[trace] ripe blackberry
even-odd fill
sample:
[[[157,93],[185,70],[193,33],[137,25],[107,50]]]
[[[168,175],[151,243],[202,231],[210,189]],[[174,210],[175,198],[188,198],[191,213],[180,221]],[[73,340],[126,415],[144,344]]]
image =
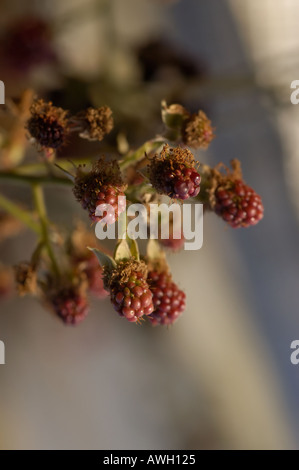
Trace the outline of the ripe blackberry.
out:
[[[261,198],[252,188],[248,186],[241,180],[234,180],[236,181],[231,181],[229,185],[221,186],[218,187],[215,192],[215,204],[214,209],[217,215],[221,216],[223,220],[227,222],[232,228],[247,227],[257,224],[263,217],[264,210]]]
[[[153,312],[154,308],[152,299],[153,295],[146,280],[147,271],[146,266],[143,262],[131,261],[125,261],[119,263],[115,269],[112,272],[104,269],[104,285],[109,289],[111,301],[115,309],[121,317],[125,317],[130,322],[136,322],[145,315],[149,315]]]
[[[32,106],[30,110],[31,116],[27,123],[27,128],[30,134],[41,147],[46,148],[57,149],[65,143],[69,130],[66,117],[67,115],[67,111],[53,106],[51,102],[47,103],[42,100],[37,100]]]
[[[194,157],[189,150],[181,148],[171,148],[167,145],[165,145],[160,155],[156,155],[152,160],[148,168],[149,170],[149,178],[151,183],[158,193],[167,195],[172,198],[184,200],[189,198],[197,196],[200,190],[200,175],[196,170]]]
[[[166,271],[159,272],[159,271],[154,270],[149,272],[148,277],[148,282],[153,295],[154,312],[148,317],[153,326],[160,325],[169,325],[175,322],[185,309],[185,293],[179,289],[177,285],[173,282],[170,274]]]
[[[59,290],[52,295],[50,299],[50,305],[56,314],[65,324],[70,325],[76,325],[86,318],[89,308],[86,296],[82,293],[76,288],[72,286],[69,287],[66,287]]]
[[[124,192],[125,186],[122,180],[119,167],[117,161],[107,162],[100,158],[89,172],[84,172],[82,167],[79,166],[75,180],[75,185],[73,191],[75,196],[85,210],[87,210],[92,221],[100,221],[105,217],[106,224],[111,224],[118,220],[119,215],[125,210],[126,206],[125,196]],[[96,215],[96,210],[98,205],[102,205],[103,215]]]

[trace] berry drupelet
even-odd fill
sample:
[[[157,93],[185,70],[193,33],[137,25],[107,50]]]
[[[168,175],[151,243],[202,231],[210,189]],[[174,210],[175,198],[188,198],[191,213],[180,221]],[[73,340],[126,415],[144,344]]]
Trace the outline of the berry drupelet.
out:
[[[200,190],[200,184],[201,178],[195,167],[196,163],[193,155],[189,150],[178,147],[179,148],[171,148],[167,145],[165,145],[160,155],[155,155],[148,166],[150,182],[159,194],[164,194],[175,199],[185,200],[198,195]]]
[[[118,220],[119,215],[125,210],[126,206],[125,196],[124,192],[125,188],[117,161],[106,162],[102,157],[94,165],[91,171],[86,172],[82,166],[78,167],[73,190],[75,196],[85,210],[87,210],[92,221],[100,221],[104,219],[107,224],[111,224]],[[103,211],[103,215],[96,215],[96,209],[100,204]]]
[[[151,270],[148,275],[148,282],[153,295],[154,312],[148,317],[153,326],[160,325],[169,325],[175,322],[185,309],[185,293],[179,289],[177,285],[173,281],[170,273],[166,271],[159,272],[158,270]]]
[[[116,268],[112,271],[108,269],[104,268],[104,284],[110,293],[111,301],[115,309],[121,317],[125,317],[130,322],[137,322],[141,317],[149,315],[153,312],[154,308],[152,299],[153,295],[146,280],[147,274],[147,269],[144,263],[131,260],[118,263]]]

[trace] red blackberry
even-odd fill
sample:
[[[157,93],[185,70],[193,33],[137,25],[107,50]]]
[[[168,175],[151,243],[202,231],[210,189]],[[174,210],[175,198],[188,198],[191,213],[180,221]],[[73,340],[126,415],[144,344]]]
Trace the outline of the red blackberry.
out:
[[[153,312],[154,308],[152,299],[153,295],[149,288],[146,278],[147,269],[143,262],[131,261],[126,261],[124,262],[120,262],[115,269],[111,272],[104,270],[104,284],[109,288],[112,304],[121,317],[125,317],[130,322],[136,322],[145,315],[149,315]]]
[[[57,291],[50,299],[50,305],[56,314],[65,324],[72,325],[76,325],[86,318],[89,308],[86,296],[82,294],[79,290],[72,286],[71,287],[67,287]]]
[[[166,271],[160,272],[154,270],[149,272],[148,277],[148,282],[153,295],[154,312],[148,317],[153,326],[160,325],[169,325],[175,322],[185,309],[185,293],[179,289],[177,285],[173,282],[170,274]]]
[[[232,228],[247,227],[257,224],[263,217],[264,210],[261,198],[253,189],[248,186],[241,180],[233,180],[235,181],[230,181],[224,185],[218,186],[215,192],[215,202],[214,211],[226,221]]]
[[[46,103],[42,100],[37,100],[32,106],[30,110],[31,116],[27,123],[27,128],[30,134],[41,147],[46,148],[57,149],[64,144],[69,131],[67,119],[67,111],[53,106],[51,102]]]
[[[175,236],[179,238],[174,238],[174,233],[170,233],[168,239],[159,239],[159,243],[164,247],[169,249],[175,252],[179,251],[184,247],[185,239],[183,234],[181,230],[175,232]]]
[[[92,256],[85,260],[81,260],[84,267],[82,271],[86,274],[88,285],[88,289],[92,294],[101,299],[105,298],[108,294],[104,288],[103,279],[103,271],[97,260],[96,256],[92,254]]]
[[[73,191],[77,199],[81,204],[84,209],[88,211],[90,219],[97,222],[101,220],[105,217],[106,224],[111,224],[118,220],[119,215],[125,210],[126,206],[125,194],[124,193],[125,186],[122,180],[119,167],[117,161],[105,162],[104,159],[99,159],[97,163],[94,165],[92,170],[88,172],[84,172],[82,167],[78,168],[75,184]],[[103,211],[103,215],[96,215],[96,209],[100,204]]]
[[[172,198],[184,200],[189,198],[197,196],[200,190],[200,175],[196,170],[194,157],[189,150],[181,148],[171,148],[167,145],[165,145],[160,155],[156,155],[152,160],[149,166],[149,178],[151,183],[158,193],[167,195]]]

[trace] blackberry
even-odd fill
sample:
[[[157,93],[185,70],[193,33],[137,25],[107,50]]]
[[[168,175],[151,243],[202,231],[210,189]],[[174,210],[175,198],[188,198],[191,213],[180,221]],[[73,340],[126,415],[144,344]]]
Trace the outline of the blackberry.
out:
[[[175,232],[177,238],[174,238],[174,234],[172,233],[169,234],[169,238],[168,239],[164,239],[160,238],[159,242],[162,246],[171,250],[174,252],[178,252],[179,251],[184,247],[185,239],[183,234],[181,230]]]
[[[175,322],[185,309],[185,293],[181,290],[178,287],[172,280],[171,275],[166,271],[161,272],[153,270],[148,273],[148,282],[153,295],[154,312],[148,317],[153,326],[160,325],[169,325]]]
[[[81,264],[83,265],[83,271],[86,276],[88,284],[88,290],[95,296],[101,299],[105,298],[108,294],[104,288],[103,279],[103,271],[97,260],[96,256],[92,254],[93,255],[84,260],[81,260]]]
[[[84,172],[82,167],[78,168],[73,191],[75,196],[85,210],[87,210],[92,221],[100,221],[105,217],[106,224],[111,224],[118,220],[119,215],[125,210],[126,206],[125,196],[124,192],[125,186],[122,180],[119,167],[117,161],[107,162],[100,158],[89,172]],[[96,215],[96,210],[98,205],[102,205],[103,215]],[[118,199],[121,195],[122,197]]]
[[[194,157],[189,150],[181,148],[171,148],[167,145],[165,145],[160,155],[156,155],[152,160],[148,168],[149,170],[149,178],[151,183],[158,193],[167,195],[172,198],[184,200],[198,195],[200,190],[200,184],[201,178],[195,167],[195,162]]]
[[[86,296],[82,294],[79,290],[72,286],[58,290],[50,299],[50,305],[56,314],[65,324],[70,325],[76,325],[86,318],[89,308]]]
[[[183,128],[182,132],[184,144],[191,147],[196,149],[201,148],[206,149],[215,136],[214,135],[214,130],[211,125],[211,122],[203,111],[199,111],[197,114],[193,114],[188,118],[184,120]]]
[[[115,269],[111,272],[104,269],[104,284],[109,288],[111,301],[115,309],[121,317],[125,317],[130,322],[137,322],[141,317],[149,315],[153,312],[154,308],[152,299],[153,295],[146,280],[147,269],[143,262],[131,261],[125,261],[119,263]]]
[[[215,202],[214,211],[233,228],[248,227],[257,224],[263,217],[264,210],[261,198],[255,191],[241,180],[229,181],[225,186],[218,186],[215,192]]]
[[[31,118],[28,122],[28,129],[32,137],[43,147],[56,149],[60,147],[64,142],[65,136],[64,132],[64,128],[55,118],[49,117],[45,117],[38,116]]]

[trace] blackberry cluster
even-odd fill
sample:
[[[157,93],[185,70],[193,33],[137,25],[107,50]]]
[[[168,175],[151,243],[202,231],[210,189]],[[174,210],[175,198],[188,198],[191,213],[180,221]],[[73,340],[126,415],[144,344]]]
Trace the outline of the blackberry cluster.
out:
[[[214,211],[233,228],[248,227],[257,224],[263,217],[264,209],[261,198],[252,188],[248,186],[241,180],[233,180],[229,185],[219,186],[215,192],[215,202]]]
[[[52,308],[57,315],[65,324],[72,325],[76,325],[84,320],[88,313],[89,308],[86,296],[82,295],[78,290],[72,287],[68,287],[60,290],[51,298],[51,304]]]
[[[148,280],[153,296],[154,312],[148,317],[153,326],[160,325],[169,325],[175,322],[185,309],[185,293],[179,289],[177,285],[172,280],[171,275],[167,272],[150,271],[148,275]]]
[[[191,152],[187,149],[177,148],[174,149],[170,148],[166,145],[159,156],[157,155],[153,158],[149,166],[149,178],[151,183],[158,193],[167,195],[172,198],[176,199],[185,200],[191,197],[195,197],[199,194],[201,177],[195,168],[195,161]]]

